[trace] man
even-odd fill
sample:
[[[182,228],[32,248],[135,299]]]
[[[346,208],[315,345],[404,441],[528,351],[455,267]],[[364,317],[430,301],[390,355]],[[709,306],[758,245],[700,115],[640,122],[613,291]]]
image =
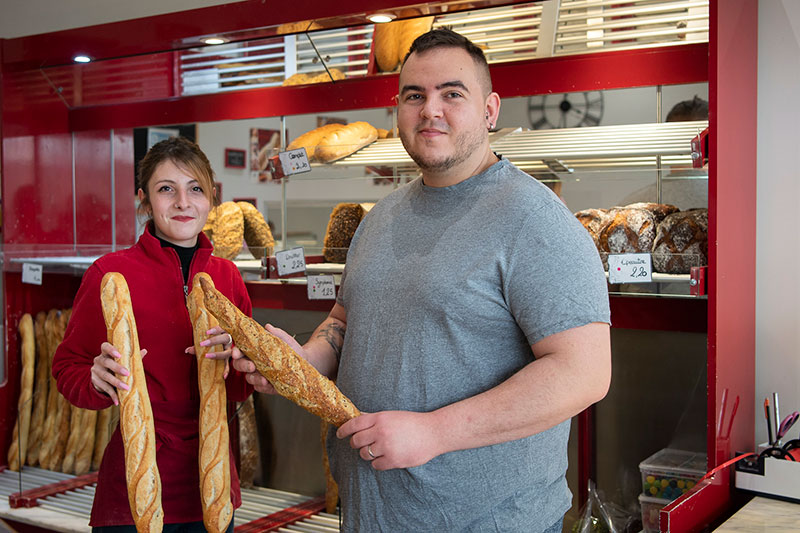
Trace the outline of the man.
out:
[[[339,484],[345,531],[560,531],[563,517],[571,502],[565,479],[569,419],[606,395],[610,378],[609,314],[606,284],[600,260],[589,235],[550,190],[491,152],[487,135],[498,117],[500,98],[493,90],[482,50],[451,30],[437,29],[417,38],[401,69],[398,101],[398,126],[403,145],[422,171],[423,176],[380,201],[362,222],[351,245],[338,298],[330,314],[304,346],[292,346],[325,375],[337,378],[337,385],[365,414],[342,425],[328,441],[332,470]],[[249,380],[262,392],[272,389],[260,375],[250,373]],[[252,363],[242,358],[233,363],[238,370],[253,372]],[[287,334],[267,325],[269,331],[292,343]]]

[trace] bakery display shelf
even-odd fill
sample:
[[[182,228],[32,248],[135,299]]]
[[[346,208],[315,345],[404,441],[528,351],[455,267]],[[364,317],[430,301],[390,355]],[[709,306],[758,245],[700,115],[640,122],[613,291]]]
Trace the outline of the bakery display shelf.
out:
[[[575,170],[653,170],[674,165],[691,166],[692,162],[691,140],[709,125],[707,121],[692,121],[612,126],[604,126],[542,130],[505,129],[495,133],[490,141],[492,150],[502,155],[526,171],[548,171],[562,173],[569,173]],[[403,147],[399,137],[377,140],[349,156],[329,164],[333,166],[359,165],[364,166],[397,166],[399,171],[416,167]]]

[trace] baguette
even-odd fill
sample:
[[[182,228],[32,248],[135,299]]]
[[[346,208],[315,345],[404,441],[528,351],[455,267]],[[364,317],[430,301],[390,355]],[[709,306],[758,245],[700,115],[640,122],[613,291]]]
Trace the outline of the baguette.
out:
[[[103,313],[107,329],[108,340],[120,353],[119,363],[130,371],[128,376],[117,375],[118,379],[129,386],[129,390],[117,389],[120,402],[120,422],[124,453],[129,505],[138,532],[161,532],[163,528],[163,512],[161,502],[161,483],[156,458],[154,423],[141,356],[137,331],[128,287],[123,275],[114,271],[104,274],[101,284],[101,296]]]
[[[69,434],[65,449],[64,455],[60,470],[65,473],[73,474],[75,459],[81,436],[81,431],[84,420],[84,411],[74,405],[70,407],[70,419]]]
[[[59,471],[62,467],[70,432],[71,422],[72,407],[68,400],[59,393],[57,395],[57,410],[55,420],[53,438],[54,441],[50,452],[49,461],[42,466],[53,471]],[[70,314],[69,310],[63,310],[58,313],[53,325],[51,341],[51,347],[53,354],[63,339]]]
[[[42,430],[45,420],[49,381],[50,365],[47,350],[47,343],[44,328],[47,314],[42,311],[37,313],[34,325],[34,333],[36,344],[36,366],[34,382],[33,404],[26,459],[27,464],[33,466],[37,465],[39,460],[39,453],[42,442]]]
[[[42,431],[41,444],[38,461],[43,468],[47,468],[49,465],[50,457],[55,441],[58,425],[56,420],[58,413],[59,394],[56,387],[55,379],[50,372],[48,382],[49,382],[46,406],[46,417]],[[51,369],[53,357],[57,344],[55,341],[55,335],[56,323],[59,319],[60,310],[52,309],[48,312],[45,322],[44,328],[48,362]]]
[[[98,412],[94,410],[82,410],[83,414],[82,421],[80,428],[81,434],[75,456],[74,467],[74,471],[75,475],[82,475],[88,473],[91,466],[96,436],[96,423],[98,416]]]
[[[22,368],[21,373],[20,395],[18,401],[18,417],[13,440],[9,448],[8,457],[9,469],[17,471],[25,464],[31,413],[31,403],[33,384],[35,360],[35,344],[33,322],[31,315],[27,313],[20,318],[19,326]]]
[[[223,295],[204,279],[200,278],[207,308],[219,321],[222,327],[231,334],[238,348],[255,363],[258,372],[270,381],[278,393],[315,415],[338,427],[345,422],[361,414],[349,399],[336,387],[334,383],[322,375],[309,363],[293,351],[285,342],[270,334],[255,321],[244,314]]]
[[[111,434],[111,427],[110,422],[112,415],[112,406],[100,411],[97,416],[96,425],[94,447],[90,469],[93,471],[99,470],[103,455]]]
[[[208,330],[218,325],[217,321],[207,310],[204,303],[204,295],[200,283],[201,279],[213,287],[213,282],[208,274],[201,272],[193,278],[193,287],[187,301],[193,329],[195,350],[198,368],[198,381],[200,400],[199,427],[199,458],[201,502],[203,510],[203,521],[208,532],[220,533],[226,530],[233,514],[233,507],[230,496],[230,484],[229,437],[227,419],[227,400],[224,376],[226,364],[224,360],[206,359],[206,354],[217,350],[217,346],[201,346],[200,342],[206,339]]]
[[[321,162],[328,163],[350,155],[365,146],[376,140],[378,135],[377,129],[368,123],[362,121],[358,121],[349,124],[339,129],[329,132],[320,139],[315,151],[315,159]]]

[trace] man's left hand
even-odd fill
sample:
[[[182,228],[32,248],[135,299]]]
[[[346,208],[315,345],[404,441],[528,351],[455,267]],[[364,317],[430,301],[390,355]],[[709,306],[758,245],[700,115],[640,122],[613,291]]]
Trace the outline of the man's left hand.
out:
[[[358,450],[362,459],[372,462],[372,466],[377,470],[385,470],[397,468],[406,468],[423,465],[441,453],[439,443],[438,432],[432,413],[420,413],[405,411],[384,411],[376,413],[365,413],[343,424],[337,431],[337,437],[341,439],[350,437],[350,446]]]

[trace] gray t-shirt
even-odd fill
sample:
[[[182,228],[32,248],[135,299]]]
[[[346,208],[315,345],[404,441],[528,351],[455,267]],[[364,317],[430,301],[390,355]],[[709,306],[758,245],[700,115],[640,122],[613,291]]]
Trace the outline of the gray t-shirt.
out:
[[[338,300],[347,311],[347,328],[336,384],[362,411],[403,410],[428,412],[495,387],[534,359],[530,345],[552,334],[592,322],[609,322],[607,287],[598,253],[588,233],[551,191],[503,159],[485,171],[449,188],[431,188],[418,179],[381,200],[361,223],[350,248]],[[541,531],[561,518],[572,501],[566,481],[568,420],[540,434],[501,444],[443,454],[418,467],[377,472],[344,440],[328,438],[332,470],[338,482],[343,506],[344,531],[448,531]]]

